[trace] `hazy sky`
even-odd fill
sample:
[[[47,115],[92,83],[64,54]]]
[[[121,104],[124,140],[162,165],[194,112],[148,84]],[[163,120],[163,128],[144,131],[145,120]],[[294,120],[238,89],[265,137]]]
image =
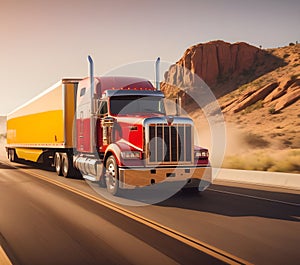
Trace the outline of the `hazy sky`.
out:
[[[52,85],[64,77],[83,77],[87,75],[87,55],[91,53],[95,62],[96,75],[100,75],[120,65],[145,60],[153,60],[159,56],[165,61],[175,63],[188,47],[197,43],[220,39],[230,42],[245,41],[256,46],[261,45],[265,48],[284,46],[291,42],[300,41],[300,0],[262,0],[258,1],[234,0],[212,0],[206,1],[198,0],[159,0],[145,1],[129,0],[125,1],[117,0],[104,1],[88,0],[54,0],[50,1],[34,0],[21,1],[9,0],[0,0],[0,32],[1,36],[0,65],[1,81],[0,114],[6,114]]]

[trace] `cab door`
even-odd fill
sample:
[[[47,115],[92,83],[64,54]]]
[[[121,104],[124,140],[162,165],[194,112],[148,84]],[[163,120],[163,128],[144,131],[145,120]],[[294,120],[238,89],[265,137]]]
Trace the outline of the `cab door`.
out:
[[[101,152],[105,152],[105,147],[103,141],[103,136],[106,132],[107,131],[103,131],[107,128],[103,128],[104,120],[108,115],[108,104],[106,100],[101,100],[99,106],[98,110],[99,118],[97,122],[97,129],[98,127],[97,134],[97,146],[100,151]]]

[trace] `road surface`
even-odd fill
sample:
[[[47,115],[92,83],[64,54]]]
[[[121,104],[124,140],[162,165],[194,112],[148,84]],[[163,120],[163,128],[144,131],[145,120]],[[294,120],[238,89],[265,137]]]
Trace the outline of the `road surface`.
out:
[[[218,182],[200,195],[191,195],[180,192],[168,199],[157,204],[137,207],[113,203],[121,212],[116,211],[97,202],[97,198],[110,202],[94,191],[100,188],[93,184],[89,185],[83,180],[60,178],[53,172],[15,163],[9,164],[3,157],[0,166],[0,244],[14,264],[186,264],[221,264],[225,261],[219,258],[222,253],[228,254],[230,264],[230,258],[256,264],[298,264],[300,259],[299,247],[300,243],[300,191],[295,191],[246,185],[224,183]],[[190,239],[195,239],[198,245],[203,243],[204,248],[212,246],[218,254],[202,251],[193,246]],[[122,214],[122,209],[145,219],[146,223]],[[170,228],[172,232],[160,231],[156,224]],[[188,244],[183,240],[181,235],[188,236]],[[73,188],[68,190],[56,183]],[[147,223],[149,220],[155,223],[153,227]],[[179,234],[179,240],[174,236],[174,232]],[[90,194],[92,199],[81,194]]]

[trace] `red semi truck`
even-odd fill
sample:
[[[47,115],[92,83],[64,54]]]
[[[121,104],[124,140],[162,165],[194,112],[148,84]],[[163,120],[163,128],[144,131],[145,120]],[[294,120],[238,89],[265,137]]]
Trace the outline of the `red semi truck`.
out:
[[[82,174],[83,178],[98,182],[114,195],[118,194],[121,189],[143,187],[169,181],[180,181],[184,188],[197,188],[202,191],[208,187],[211,182],[211,168],[208,157],[208,150],[194,145],[194,129],[193,122],[190,118],[177,115],[171,116],[166,115],[164,103],[164,94],[159,89],[159,81],[156,89],[149,80],[133,77],[94,77],[92,60],[89,56],[91,72],[90,77],[83,79],[64,79],[40,95],[8,115],[7,128],[7,144],[6,148],[9,159],[15,161],[22,159],[45,163],[54,165],[58,175],[71,176],[78,170]]]

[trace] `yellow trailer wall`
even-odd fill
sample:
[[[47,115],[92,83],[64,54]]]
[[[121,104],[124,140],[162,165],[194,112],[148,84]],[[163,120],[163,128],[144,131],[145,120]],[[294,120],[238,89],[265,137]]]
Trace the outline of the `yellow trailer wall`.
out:
[[[39,145],[63,145],[64,143],[63,113],[63,110],[50,110],[48,111],[14,118],[7,121],[7,144],[20,145],[18,144],[26,145],[30,145],[33,147]]]
[[[23,158],[30,160],[29,157],[33,157],[33,148],[72,148],[73,146],[72,136],[73,132],[73,122],[75,115],[75,93],[76,85],[79,80],[68,80],[64,79],[59,82],[38,96],[14,111],[8,115],[7,122],[7,148],[16,148],[17,153],[22,154]],[[26,149],[28,154],[26,158]]]

